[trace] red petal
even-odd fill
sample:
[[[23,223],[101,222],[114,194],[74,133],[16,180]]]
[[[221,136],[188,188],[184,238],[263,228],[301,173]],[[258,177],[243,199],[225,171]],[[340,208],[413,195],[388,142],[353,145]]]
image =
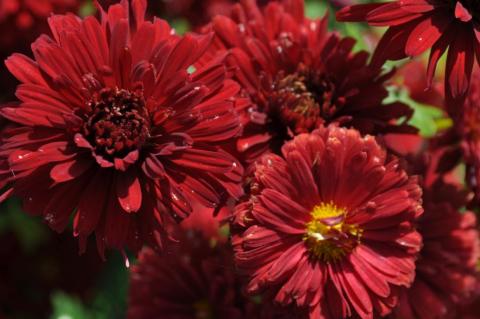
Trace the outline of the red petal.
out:
[[[385,3],[373,3],[371,4],[366,4],[350,6],[344,8],[337,12],[336,17],[338,21],[361,22],[366,21],[367,15],[373,10],[385,5]]]
[[[118,174],[116,182],[116,193],[120,204],[123,209],[128,213],[137,212],[140,208],[142,204],[142,188],[139,180],[136,175],[136,171],[132,169],[124,174]]]
[[[472,72],[475,54],[473,44],[473,31],[466,27],[459,30],[459,33],[455,35],[454,41],[450,46],[447,58],[446,75],[446,90],[455,98],[462,97],[467,93]]]
[[[86,160],[76,159],[74,160],[58,164],[53,167],[50,172],[50,176],[55,182],[60,183],[68,181],[74,179],[78,177],[87,171],[91,166],[92,162]]]
[[[460,1],[457,1],[455,9],[455,17],[461,21],[464,22],[468,22],[472,20],[472,15],[463,5]]]
[[[367,21],[370,25],[377,26],[396,26],[404,24],[422,16],[422,14],[420,13],[409,12],[402,9],[401,5],[397,2],[391,2],[393,3],[388,3],[370,12],[367,16]]]
[[[406,44],[405,53],[409,56],[416,56],[422,53],[426,50],[430,48],[441,36],[445,30],[449,27],[451,19],[446,18],[442,15],[433,15],[420,22],[412,31],[409,36]]]

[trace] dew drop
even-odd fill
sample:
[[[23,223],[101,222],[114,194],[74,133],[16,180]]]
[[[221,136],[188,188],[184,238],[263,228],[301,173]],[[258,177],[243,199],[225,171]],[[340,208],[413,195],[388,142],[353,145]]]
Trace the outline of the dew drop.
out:
[[[124,259],[125,264],[126,268],[130,268],[130,263],[128,257],[125,252],[125,251],[122,250],[121,253]]]

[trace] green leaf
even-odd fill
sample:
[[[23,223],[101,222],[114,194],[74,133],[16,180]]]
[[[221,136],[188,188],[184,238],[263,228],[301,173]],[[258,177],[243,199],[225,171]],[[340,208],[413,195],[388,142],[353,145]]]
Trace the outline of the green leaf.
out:
[[[96,296],[91,307],[92,312],[95,316],[94,319],[101,319],[124,318],[126,313],[129,276],[129,270],[125,265],[123,257],[117,252],[108,257],[107,263],[102,273],[101,273]],[[134,262],[134,258],[130,258],[130,262]]]
[[[329,10],[331,13],[332,11],[328,3],[328,1],[306,1],[305,6],[306,16],[312,19],[323,17],[326,11]]]
[[[44,243],[49,239],[50,233],[47,226],[43,224],[39,218],[30,216],[22,211],[20,201],[16,199],[11,199],[2,205],[0,217],[0,233],[13,232],[19,240],[24,252],[32,252],[40,245]]]
[[[52,299],[53,313],[49,319],[91,319],[92,317],[88,310],[82,305],[81,301],[74,297],[68,295],[62,292],[57,292],[52,295]]]
[[[171,25],[175,31],[177,35],[182,35],[189,31],[190,30],[190,26],[187,19],[176,19],[172,21],[171,20]]]
[[[420,135],[426,138],[434,137],[441,127],[443,129],[448,128],[449,123],[451,124],[445,116],[444,112],[437,107],[417,102],[410,97],[407,89],[394,86],[390,86],[388,89],[390,94],[388,98],[383,102],[390,103],[398,101],[408,105],[415,111],[409,123],[413,126],[419,129]]]

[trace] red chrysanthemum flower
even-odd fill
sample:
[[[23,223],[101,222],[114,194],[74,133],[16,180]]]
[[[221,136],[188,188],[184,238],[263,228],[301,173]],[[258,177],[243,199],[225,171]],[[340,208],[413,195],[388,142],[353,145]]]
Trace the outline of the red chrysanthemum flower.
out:
[[[138,264],[132,268],[129,294],[128,319],[151,319],[155,318],[174,319],[192,319],[229,318],[233,319],[250,318],[267,318],[259,316],[261,307],[241,294],[241,286],[236,274],[231,251],[228,247],[222,245],[212,246],[209,241],[193,233],[186,233],[187,237],[178,245],[173,245],[165,249],[161,256],[150,249],[144,249],[140,254]]]
[[[445,81],[446,92],[448,98],[452,97],[460,101],[467,92],[476,54],[480,62],[480,3],[476,0],[397,0],[384,3],[375,3],[346,7],[337,13],[337,20],[342,21],[365,21],[374,26],[386,26],[390,27],[384,35],[375,52],[372,63],[380,65],[386,60],[398,60],[410,56],[417,56],[431,48],[431,51],[427,73],[430,82],[435,72],[436,65],[443,54],[448,50]]]
[[[22,83],[16,93],[21,102],[17,105],[1,108],[0,114],[19,126],[3,132],[0,150],[0,175],[9,177],[10,187],[3,196],[17,195],[23,198],[26,211],[43,217],[54,230],[61,231],[69,224],[70,215],[74,212],[74,233],[84,244],[87,237],[95,231],[100,252],[106,247],[139,249],[143,243],[154,243],[163,225],[172,216],[177,220],[185,217],[191,212],[191,203],[197,202],[214,208],[230,195],[238,198],[241,192],[242,167],[233,157],[220,148],[220,144],[238,135],[241,129],[234,108],[234,97],[240,86],[228,79],[224,65],[215,61],[191,73],[189,67],[204,53],[212,36],[176,36],[165,21],[155,18],[153,22],[144,20],[145,0],[133,0],[131,18],[127,1],[109,8],[108,13],[100,9],[101,20],[91,17],[82,20],[74,16],[52,16],[49,20],[54,37],[42,36],[32,46],[35,60],[16,54],[7,61],[8,68]]]
[[[253,0],[246,0],[235,6],[230,17],[216,16],[206,31],[214,30],[216,34],[215,46],[209,51],[227,50],[231,52],[230,64],[237,68],[236,78],[244,88],[244,94],[251,98],[255,106],[239,105],[239,112],[242,116],[245,129],[244,134],[238,141],[237,146],[240,152],[246,153],[246,159],[252,161],[268,150],[278,151],[282,144],[296,134],[310,132],[322,124],[334,122],[360,130],[362,134],[375,134],[393,131],[407,131],[412,129],[403,124],[398,125],[397,119],[404,117],[408,119],[411,114],[409,107],[401,103],[381,104],[388,94],[384,84],[394,73],[382,74],[380,69],[373,69],[367,66],[368,56],[367,52],[351,53],[355,42],[352,38],[341,38],[337,35],[327,31],[327,18],[312,20],[304,17],[304,3],[300,0],[291,0],[269,3],[264,10],[260,10]]]
[[[418,229],[423,238],[423,247],[416,265],[416,276],[412,287],[401,294],[398,307],[394,311],[392,318],[433,319],[450,318],[458,304],[467,300],[475,289],[477,284],[476,266],[479,255],[479,241],[475,215],[471,212],[462,212],[458,211],[467,204],[466,194],[453,184],[447,184],[439,178],[434,184],[425,187],[423,204],[425,212],[418,220]]]
[[[310,134],[302,134],[282,147],[283,158],[273,154],[263,156],[256,164],[250,198],[237,206],[235,223],[240,229],[233,239],[237,264],[240,270],[249,277],[248,293],[264,293],[283,305],[293,304],[310,309],[310,318],[373,318],[375,313],[384,316],[395,306],[400,288],[409,286],[414,279],[415,259],[421,245],[421,237],[413,227],[413,221],[422,213],[421,202],[421,190],[414,177],[408,177],[395,158],[388,157],[371,136],[361,137],[356,130],[331,126],[317,130]]]

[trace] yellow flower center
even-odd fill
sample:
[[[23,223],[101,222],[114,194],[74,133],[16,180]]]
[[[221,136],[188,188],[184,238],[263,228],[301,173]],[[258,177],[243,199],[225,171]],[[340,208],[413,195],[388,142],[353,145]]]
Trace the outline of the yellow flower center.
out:
[[[311,212],[311,219],[306,225],[306,230],[303,238],[312,256],[325,262],[330,262],[339,260],[349,253],[358,245],[363,231],[356,225],[350,225],[345,222],[347,211],[331,202],[327,202],[315,206]]]

